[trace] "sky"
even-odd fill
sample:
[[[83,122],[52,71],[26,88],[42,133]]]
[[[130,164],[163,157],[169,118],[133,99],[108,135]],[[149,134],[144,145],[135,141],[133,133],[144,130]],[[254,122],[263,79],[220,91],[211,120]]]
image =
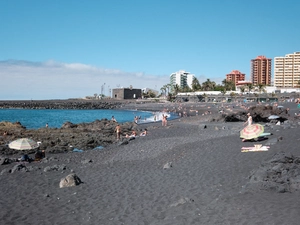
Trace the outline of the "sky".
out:
[[[169,83],[171,73],[182,70],[192,73],[202,83],[209,79],[219,84],[234,69],[246,74],[246,79],[250,81],[250,61],[260,55],[272,58],[300,51],[300,28],[300,1],[290,0],[281,1],[277,0],[252,1],[240,0],[90,0],[1,0],[0,5],[0,100],[34,100],[79,98],[101,94],[110,95],[110,90],[118,87],[151,88],[160,91],[161,87]]]

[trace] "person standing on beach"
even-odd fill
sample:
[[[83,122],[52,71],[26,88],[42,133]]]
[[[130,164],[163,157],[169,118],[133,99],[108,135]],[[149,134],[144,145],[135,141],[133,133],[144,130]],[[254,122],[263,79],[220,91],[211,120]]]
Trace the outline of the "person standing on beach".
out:
[[[116,134],[117,136],[117,140],[120,140],[121,132],[121,128],[119,124],[118,124],[115,129]]]
[[[162,126],[167,126],[167,115],[164,115],[163,113],[162,118]]]
[[[253,119],[252,121],[252,117],[250,113],[247,113],[248,118],[246,122],[245,121],[244,125],[248,124],[246,125],[248,126],[252,125]],[[242,142],[246,141],[246,139],[242,139]]]
[[[253,119],[252,121],[252,117],[250,113],[247,113],[248,118],[246,122],[245,121],[244,125],[248,124],[246,125],[248,126],[252,125]]]

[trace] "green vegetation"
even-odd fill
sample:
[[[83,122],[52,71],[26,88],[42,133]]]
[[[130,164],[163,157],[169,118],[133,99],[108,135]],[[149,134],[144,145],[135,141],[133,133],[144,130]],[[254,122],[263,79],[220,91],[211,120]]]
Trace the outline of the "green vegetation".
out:
[[[161,94],[164,96],[177,95],[178,93],[185,92],[207,91],[222,91],[220,92],[234,91],[235,89],[235,84],[231,81],[226,81],[226,79],[222,81],[222,85],[217,85],[215,82],[208,79],[204,82],[201,85],[198,79],[194,77],[191,87],[186,86],[182,88],[177,84],[174,86],[170,85],[172,84],[167,84],[162,87],[161,88]]]
[[[173,99],[179,93],[195,92],[200,91],[218,91],[223,95],[224,95],[229,92],[231,97],[235,97],[237,95],[233,91],[237,90],[236,89],[235,83],[232,81],[227,81],[225,78],[222,82],[222,84],[217,84],[209,79],[208,79],[202,83],[200,83],[198,79],[194,77],[191,87],[186,86],[182,88],[177,84],[174,86],[170,85],[172,84],[167,84],[163,86],[160,90],[161,90],[161,96],[164,96],[169,99]],[[266,85],[262,84],[255,85],[251,84],[247,84],[239,87],[241,93],[254,91],[259,93],[255,94],[258,95],[266,92],[266,88],[265,90]],[[299,79],[298,85],[300,86],[300,81]]]

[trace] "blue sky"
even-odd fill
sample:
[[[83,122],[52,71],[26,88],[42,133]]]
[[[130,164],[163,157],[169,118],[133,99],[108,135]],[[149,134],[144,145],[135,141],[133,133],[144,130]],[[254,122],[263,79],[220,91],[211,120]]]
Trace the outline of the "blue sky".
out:
[[[290,0],[281,1],[277,0],[252,1],[240,0],[125,0],[91,0],[87,1],[71,0],[1,0],[0,5],[0,76],[1,80],[0,99],[61,99],[87,96],[96,93],[100,94],[103,85],[105,94],[109,96],[109,89],[120,87],[151,88],[159,90],[164,85],[169,83],[169,75],[179,70],[185,70],[194,74],[202,84],[207,78],[219,84],[230,71],[238,70],[246,74],[246,78],[250,80],[250,60],[260,55],[272,58],[299,51],[300,29],[300,1]]]

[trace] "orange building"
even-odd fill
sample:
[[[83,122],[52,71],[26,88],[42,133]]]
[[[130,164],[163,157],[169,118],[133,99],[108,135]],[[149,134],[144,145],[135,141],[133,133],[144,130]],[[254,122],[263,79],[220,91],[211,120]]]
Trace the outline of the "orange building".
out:
[[[251,80],[254,86],[255,85],[261,84],[266,85],[271,85],[271,63],[272,59],[269,59],[264,56],[259,56],[255,59],[252,59],[251,62]]]
[[[232,81],[236,86],[239,81],[244,81],[245,79],[245,74],[244,74],[237,70],[234,70],[232,71],[228,74],[226,74],[226,81]]]

